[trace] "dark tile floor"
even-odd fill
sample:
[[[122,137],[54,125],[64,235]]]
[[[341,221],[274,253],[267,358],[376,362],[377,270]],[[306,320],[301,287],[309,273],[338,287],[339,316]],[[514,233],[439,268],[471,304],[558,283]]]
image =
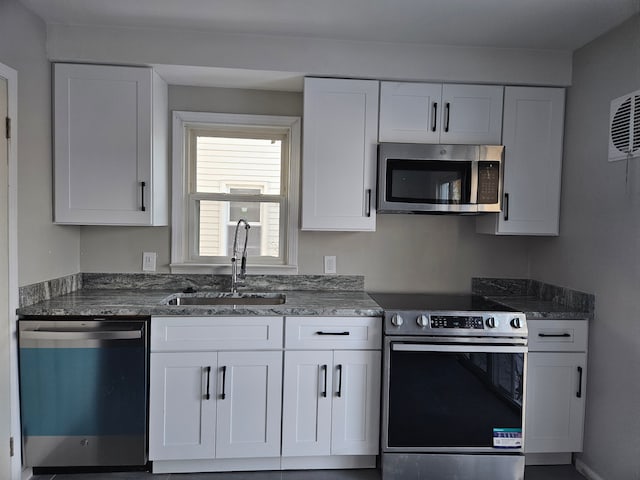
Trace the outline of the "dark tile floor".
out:
[[[380,480],[380,473],[376,470],[310,470],[306,471],[297,471],[245,472],[221,473],[163,474],[153,475],[145,472],[121,473],[36,475],[31,478],[35,480]],[[560,466],[526,466],[525,480],[585,480],[570,464]],[[480,480],[491,480],[489,479],[476,479]]]

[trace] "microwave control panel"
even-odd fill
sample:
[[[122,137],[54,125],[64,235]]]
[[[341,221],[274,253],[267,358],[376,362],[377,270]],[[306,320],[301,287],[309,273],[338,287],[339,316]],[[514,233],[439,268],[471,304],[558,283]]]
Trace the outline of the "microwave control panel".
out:
[[[477,202],[479,204],[494,204],[499,202],[499,192],[500,188],[499,184],[500,178],[500,162],[494,161],[480,161],[478,164],[478,179]]]

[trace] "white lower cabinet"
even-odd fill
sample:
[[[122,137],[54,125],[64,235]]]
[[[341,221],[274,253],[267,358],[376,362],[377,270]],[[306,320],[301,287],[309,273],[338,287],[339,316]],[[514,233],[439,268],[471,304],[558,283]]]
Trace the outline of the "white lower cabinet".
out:
[[[149,458],[153,463],[153,473],[314,468],[375,467],[379,435],[381,356],[381,319],[372,317],[252,317],[193,317],[153,317],[151,323],[149,426]]]
[[[379,448],[380,378],[381,351],[286,351],[285,355],[283,407],[283,431],[282,456],[361,455],[377,455]]]
[[[218,382],[224,382],[218,389],[217,402],[216,458],[280,457],[281,398],[282,376],[282,352],[219,352],[218,357]]]
[[[280,457],[280,425],[282,352],[253,352],[152,353],[151,358],[151,371],[149,445],[149,456],[151,460],[222,458]]]
[[[527,366],[527,381],[525,435],[525,452],[527,456],[527,463],[571,463],[571,452],[582,452],[587,373],[587,345],[588,329],[587,320],[539,320],[529,319],[529,350]]]
[[[585,406],[586,353],[561,353],[531,352],[528,358],[528,394],[525,451],[531,453],[577,452],[582,450],[584,412]]]
[[[212,458],[215,454],[216,394],[213,394],[216,390],[214,373],[217,369],[217,354],[204,352],[180,352],[176,353],[151,353],[149,423],[149,460],[166,460]],[[210,393],[207,398],[207,385]]]

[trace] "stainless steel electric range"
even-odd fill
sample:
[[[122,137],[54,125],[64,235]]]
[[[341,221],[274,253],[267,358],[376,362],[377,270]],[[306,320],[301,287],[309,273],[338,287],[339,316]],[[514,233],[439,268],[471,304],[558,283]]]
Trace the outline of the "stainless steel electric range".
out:
[[[457,479],[523,480],[524,476],[524,404],[528,333],[525,315],[478,296],[463,295],[391,294],[375,293],[371,297],[384,309],[384,339],[382,461],[383,480],[410,479],[448,480]]]

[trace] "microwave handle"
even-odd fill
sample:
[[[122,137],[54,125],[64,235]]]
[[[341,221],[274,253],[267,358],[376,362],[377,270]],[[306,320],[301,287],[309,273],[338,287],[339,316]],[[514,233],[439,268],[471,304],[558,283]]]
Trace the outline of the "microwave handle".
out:
[[[509,219],[509,193],[504,193],[504,221],[508,221]]]

